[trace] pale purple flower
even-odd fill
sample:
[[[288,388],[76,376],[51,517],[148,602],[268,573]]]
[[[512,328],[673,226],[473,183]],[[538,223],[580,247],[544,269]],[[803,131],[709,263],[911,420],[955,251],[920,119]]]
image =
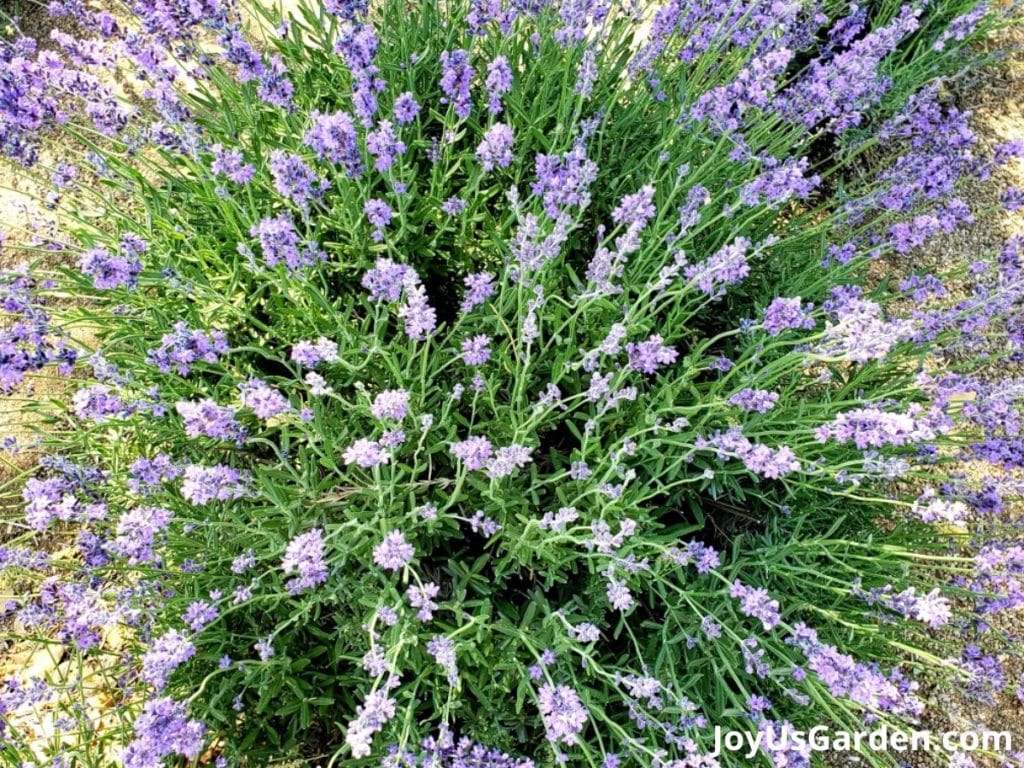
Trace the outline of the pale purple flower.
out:
[[[384,420],[402,421],[408,412],[409,394],[406,390],[398,389],[381,391],[375,398],[371,406],[371,411],[375,419]]]
[[[518,444],[511,445],[497,449],[493,458],[489,459],[486,463],[487,474],[492,479],[499,479],[510,475],[518,469],[522,468],[532,460],[530,455],[531,451],[528,447]]]
[[[322,530],[317,528],[300,535],[291,540],[287,546],[281,564],[282,571],[287,575],[296,574],[286,584],[289,593],[295,595],[305,590],[313,588],[327,581],[328,571],[324,558],[325,546],[322,535]]]
[[[396,571],[402,569],[410,563],[414,555],[414,547],[407,542],[402,532],[396,529],[389,532],[383,541],[373,550],[373,559],[376,564],[385,570]]]
[[[378,442],[367,439],[358,439],[343,452],[343,462],[347,465],[354,463],[361,468],[371,468],[383,464],[387,464],[390,460],[390,454],[382,450]]]
[[[507,168],[511,164],[513,157],[512,149],[514,141],[513,131],[505,123],[495,123],[485,133],[482,140],[476,150],[476,155],[485,171],[490,171],[497,167]]]
[[[411,92],[404,92],[397,97],[394,103],[394,117],[396,122],[400,125],[409,124],[416,120],[421,108]]]
[[[487,438],[480,436],[471,436],[465,440],[452,445],[450,451],[462,462],[468,471],[482,469],[489,461],[493,455],[492,443]]]
[[[492,114],[498,114],[503,111],[502,96],[511,90],[513,81],[513,74],[507,58],[500,54],[488,64],[485,83],[488,93],[488,111]]]
[[[473,337],[464,339],[461,344],[464,362],[470,366],[475,366],[482,365],[490,359],[491,355],[491,340],[489,336],[482,334]]]
[[[589,716],[587,711],[583,706],[576,691],[565,685],[555,686],[547,682],[538,690],[538,704],[548,740],[554,744],[562,743],[571,746],[579,743],[579,736],[586,724]]]
[[[626,348],[630,368],[646,375],[653,375],[659,367],[674,363],[678,356],[678,352],[673,348],[664,345],[662,338],[659,334],[653,334],[645,341],[634,343],[627,343]]]

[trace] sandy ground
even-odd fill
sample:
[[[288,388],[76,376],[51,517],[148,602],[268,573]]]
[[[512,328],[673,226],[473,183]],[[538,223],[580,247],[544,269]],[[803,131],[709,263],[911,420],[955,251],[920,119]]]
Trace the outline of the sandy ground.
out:
[[[932,242],[927,248],[886,264],[894,274],[957,261],[968,262],[999,249],[1011,235],[1024,235],[1024,210],[1013,215],[1001,209],[998,197],[1007,186],[1024,187],[1024,161],[1018,161],[998,170],[988,182],[970,186],[963,195],[978,210],[975,224]],[[1020,26],[991,42],[992,49],[1007,48],[1010,54],[1000,62],[956,83],[955,90],[963,108],[973,112],[973,126],[987,145],[1024,137],[1024,30]],[[1017,749],[1024,750],[1024,704],[1007,695],[996,710],[978,711],[955,690],[934,689],[928,695],[931,718],[927,725],[936,730],[1008,730],[1015,736]],[[0,162],[0,227],[13,238],[21,239],[49,231],[53,215],[37,202],[46,193],[23,173]],[[52,376],[36,376],[13,398],[0,397],[0,436],[14,435],[23,444],[32,443],[36,417],[23,407],[26,395],[43,396],[56,395],[65,390],[68,383]],[[33,450],[24,450],[16,455],[0,454],[0,507],[3,503],[3,481],[33,465],[38,457]],[[0,679],[10,670],[51,666],[61,661],[16,653],[0,662]],[[19,26],[26,33],[44,40],[55,23],[43,13],[29,11]],[[8,245],[0,256],[0,269],[8,268],[35,255]],[[22,0],[0,0],[0,8],[9,14],[31,7]],[[1024,616],[1017,616],[1017,627],[1009,617],[1004,629],[1019,633],[1024,624]],[[915,755],[911,764],[923,768],[931,763],[924,755]],[[1008,664],[1014,681],[1022,670],[1019,660]],[[52,158],[59,145],[44,149],[44,160]],[[836,764],[853,765],[863,762],[852,758]],[[77,339],[88,346],[89,340],[87,333]],[[47,257],[52,265],[62,257]]]

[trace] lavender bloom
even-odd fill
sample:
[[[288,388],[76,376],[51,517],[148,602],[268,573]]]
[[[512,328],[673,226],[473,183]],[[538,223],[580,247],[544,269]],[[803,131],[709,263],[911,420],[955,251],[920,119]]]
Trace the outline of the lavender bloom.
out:
[[[445,671],[448,684],[454,687],[458,682],[458,674],[457,659],[453,641],[447,637],[436,635],[427,643],[427,651]]]
[[[315,110],[310,116],[312,123],[304,135],[304,143],[311,148],[320,160],[326,160],[343,166],[349,178],[359,179],[365,169],[357,137],[357,130],[351,117],[348,113],[341,111],[330,114],[323,114]]]
[[[744,237],[739,237],[731,244],[724,246],[702,264],[693,264],[686,267],[684,276],[712,299],[720,298],[724,293],[725,286],[741,282],[750,272],[746,254],[751,242]]]
[[[125,768],[160,768],[165,758],[174,755],[190,760],[197,760],[204,748],[205,726],[197,720],[188,718],[185,705],[167,698],[148,700],[134,723],[134,738],[125,748],[121,758]]]
[[[406,541],[403,533],[398,530],[392,530],[378,546],[373,550],[373,558],[375,563],[385,570],[396,571],[402,569],[410,563],[414,555],[414,547]]]
[[[362,758],[370,755],[373,735],[381,730],[395,715],[396,707],[394,700],[389,697],[388,690],[384,689],[378,689],[370,693],[366,698],[363,704],[357,707],[356,718],[349,723],[347,727],[345,740],[350,749],[354,758]]]
[[[492,443],[487,438],[480,436],[471,436],[465,440],[452,445],[451,452],[470,471],[481,469],[490,461],[493,455]]]
[[[506,56],[496,56],[488,65],[485,83],[488,93],[488,110],[490,114],[495,115],[503,112],[502,96],[511,90],[513,81],[513,75]]]
[[[473,337],[464,339],[461,343],[461,347],[464,361],[468,366],[477,366],[482,365],[490,359],[491,355],[491,338],[483,334]]]
[[[408,411],[409,395],[407,391],[399,389],[381,391],[375,398],[371,407],[373,417],[381,421],[387,420],[400,421],[405,418]]]
[[[384,238],[383,230],[390,224],[394,213],[390,206],[383,200],[377,199],[373,199],[366,201],[363,209],[368,221],[374,228],[372,235],[374,241],[379,242]]]
[[[72,398],[72,406],[75,414],[79,419],[102,423],[115,418],[126,418],[134,409],[128,404],[108,386],[101,384],[94,385],[77,390]]]
[[[523,467],[532,460],[530,456],[530,449],[525,446],[516,443],[496,450],[493,458],[489,459],[486,463],[487,474],[492,479],[500,479],[510,475]],[[469,462],[464,460],[469,469]]]
[[[124,255],[113,256],[105,248],[94,248],[82,254],[79,260],[79,268],[85,274],[93,278],[93,286],[100,290],[114,289],[119,287],[134,288],[137,282],[137,278],[142,270],[142,264],[138,259]]]
[[[641,373],[648,375],[654,374],[658,368],[664,365],[669,365],[675,362],[679,353],[673,348],[665,346],[661,336],[653,333],[646,341],[626,344],[626,350],[629,360],[629,367]]]
[[[321,529],[314,529],[292,539],[287,546],[281,564],[282,571],[287,575],[295,574],[285,585],[290,594],[296,595],[305,590],[311,589],[325,582],[328,576],[328,570],[324,558],[324,543]]]
[[[343,452],[343,460],[346,465],[353,464],[363,468],[370,468],[390,462],[390,456],[382,447],[379,443],[366,439],[358,439]]]
[[[133,462],[129,469],[128,487],[133,493],[144,496],[149,495],[160,488],[162,484],[176,479],[181,476],[183,470],[175,463],[169,455],[161,453],[156,455],[152,459],[140,458]]]
[[[453,104],[457,116],[461,119],[467,118],[472,110],[471,85],[474,72],[469,60],[469,53],[463,49],[452,51],[443,51],[440,56],[442,67],[442,76],[440,82],[440,87],[445,96],[441,99],[441,104]]]
[[[780,335],[784,330],[801,328],[809,330],[814,328],[815,322],[809,314],[814,305],[803,306],[800,297],[793,298],[775,298],[764,311],[763,327],[769,335],[774,337]]]
[[[291,353],[291,359],[300,365],[312,368],[323,362],[337,362],[339,358],[338,344],[324,337],[320,337],[315,341],[300,341],[293,346]]]
[[[260,379],[254,377],[239,386],[240,398],[243,406],[252,410],[257,417],[265,421],[292,410],[287,398],[279,391]]]
[[[247,496],[250,492],[247,481],[239,471],[224,465],[204,466],[191,464],[184,467],[181,493],[185,499],[195,505],[203,505],[213,500],[224,501],[236,500]]]
[[[468,205],[467,201],[461,198],[453,196],[445,200],[440,209],[449,216],[456,216],[462,213]]]
[[[184,422],[186,435],[190,437],[205,436],[220,440],[230,440],[242,444],[248,432],[235,418],[236,410],[230,406],[222,407],[209,398],[196,402],[180,401],[174,407]]]
[[[385,120],[379,122],[376,130],[367,134],[366,141],[367,150],[375,159],[374,168],[382,173],[388,171],[394,164],[397,157],[403,154],[407,148],[406,144],[398,139],[391,122]]]
[[[765,163],[766,169],[762,174],[741,188],[739,196],[739,204],[750,207],[763,203],[774,209],[793,198],[805,200],[820,183],[820,177],[816,175],[809,177],[804,177],[809,163],[806,157],[798,161],[790,157],[781,163],[773,160]]]
[[[188,607],[182,618],[186,625],[195,632],[198,632],[218,618],[219,612],[216,607],[205,601],[193,601]]]
[[[778,393],[764,390],[758,390],[750,388],[745,389],[731,396],[728,401],[732,405],[743,409],[749,412],[765,413],[773,408],[779,398]]]
[[[201,330],[192,330],[183,322],[178,322],[173,327],[173,332],[162,337],[160,346],[147,352],[147,361],[158,368],[161,372],[168,373],[173,370],[181,376],[187,376],[195,363],[200,361],[212,364],[217,363],[228,350],[227,340],[223,332],[215,330],[208,333]]]
[[[375,267],[367,271],[362,278],[362,286],[369,292],[371,300],[378,301],[382,299],[389,302],[400,300],[405,277],[411,271],[410,267],[395,262],[386,258],[378,258]]]
[[[326,260],[326,254],[322,252],[313,241],[302,243],[295,229],[294,221],[289,214],[285,213],[277,216],[264,218],[250,229],[250,235],[258,237],[266,265],[272,267],[283,262],[289,271],[311,266]]]
[[[482,303],[494,293],[494,275],[486,272],[481,272],[468,275],[464,280],[467,289],[460,306],[461,312],[466,313]]]
[[[505,123],[495,123],[485,133],[483,139],[476,149],[476,154],[484,170],[489,172],[497,166],[506,168],[511,164],[513,157],[512,149],[514,139],[512,131]]]
[[[771,599],[766,589],[748,587],[736,579],[730,587],[729,596],[740,600],[740,610],[745,615],[760,620],[764,629],[768,631],[775,627],[781,619],[779,611],[779,604],[777,600]]]
[[[140,676],[143,681],[151,685],[157,690],[161,690],[166,686],[169,676],[176,668],[195,655],[196,649],[192,642],[180,632],[172,629],[152,641],[149,648],[143,656]]]
[[[584,52],[577,71],[577,77],[574,87],[574,93],[585,99],[589,99],[592,94],[594,85],[598,77],[599,73],[596,61],[596,51],[589,46]]]
[[[166,529],[173,517],[173,513],[165,508],[155,507],[138,507],[122,514],[115,529],[116,537],[107,545],[107,549],[114,554],[128,559],[129,564],[133,564],[152,562],[156,557],[153,549],[158,535]]]
[[[938,434],[948,431],[948,425],[942,420],[937,420],[937,415],[926,412],[918,405],[913,405],[904,413],[890,413],[873,406],[855,409],[838,415],[832,422],[822,425],[815,430],[815,436],[821,443],[831,439],[841,442],[853,442],[858,449],[877,448],[889,445],[896,446],[925,443],[935,438]]]
[[[425,289],[414,271],[410,269],[405,275],[403,281],[403,288],[405,300],[399,309],[398,314],[404,321],[404,329],[408,337],[415,340],[424,340],[435,330],[437,322],[435,310],[429,305]]]
[[[576,691],[565,685],[556,686],[546,683],[538,690],[538,704],[548,740],[554,744],[560,743],[572,746],[578,743],[580,734],[585,726],[589,716],[587,711],[583,706]]]
[[[438,609],[438,605],[433,600],[439,595],[440,589],[436,584],[428,582],[421,587],[416,585],[410,585],[407,590],[406,594],[411,606],[418,609],[417,618],[420,621],[425,623],[432,620],[434,612]]]
[[[289,199],[300,208],[307,209],[310,203],[319,200],[330,186],[329,182],[321,179],[298,156],[287,154],[281,150],[273,150],[269,157],[269,167],[274,180],[275,188],[280,195]]]
[[[419,114],[421,107],[416,101],[412,93],[408,92],[404,92],[395,99],[393,111],[395,120],[399,125],[409,124],[415,121]]]
[[[241,150],[227,150],[218,142],[211,147],[214,159],[211,165],[211,170],[214,174],[226,176],[231,181],[237,184],[246,184],[254,178],[255,174],[254,165],[244,163],[244,158]]]
[[[578,144],[562,157],[538,154],[536,158],[536,180],[531,187],[532,192],[543,199],[546,214],[551,218],[557,220],[562,209],[573,207],[584,208],[588,206],[590,201],[589,188],[597,176],[597,165],[587,158],[585,148],[582,144]]]

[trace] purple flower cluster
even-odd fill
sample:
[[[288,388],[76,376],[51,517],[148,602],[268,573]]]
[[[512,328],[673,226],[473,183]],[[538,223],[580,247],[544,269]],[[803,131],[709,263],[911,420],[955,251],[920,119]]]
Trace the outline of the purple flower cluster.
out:
[[[326,260],[326,254],[312,241],[301,242],[290,214],[284,213],[274,217],[266,217],[250,228],[250,235],[259,239],[265,262],[269,268],[283,262],[289,271],[311,266]]]
[[[514,158],[512,150],[514,139],[512,130],[507,124],[498,122],[494,124],[485,132],[482,140],[476,150],[477,157],[485,171],[491,171],[496,167],[508,168]]]
[[[341,111],[331,114],[322,114],[315,111],[310,114],[311,123],[304,136],[304,143],[311,148],[319,159],[342,165],[349,178],[359,179],[365,169],[359,145],[357,129],[350,115]]]
[[[579,737],[589,718],[589,713],[582,704],[576,691],[565,685],[553,685],[546,682],[537,692],[538,705],[548,740],[554,744],[576,745],[579,741]]]
[[[196,362],[215,364],[228,352],[226,336],[222,331],[214,330],[209,332],[190,329],[186,322],[178,322],[173,327],[173,332],[162,336],[160,346],[147,352],[147,359],[149,363],[156,366],[161,372],[168,373],[173,371],[182,376],[187,376]]]
[[[186,435],[190,437],[205,436],[220,440],[229,440],[241,444],[246,439],[247,429],[237,421],[235,408],[228,406],[220,406],[209,398],[196,402],[181,401],[175,405],[175,409],[184,422]]]
[[[281,564],[282,572],[287,575],[294,574],[294,577],[288,580],[286,587],[290,594],[294,595],[322,584],[327,580],[328,570],[324,558],[325,546],[321,529],[314,529],[292,539],[287,546]]]
[[[238,500],[250,494],[248,480],[237,470],[224,465],[205,466],[190,464],[184,467],[181,488],[182,496],[193,505],[203,505],[215,500],[220,501]]]
[[[456,115],[461,119],[468,118],[472,110],[471,88],[474,71],[470,61],[469,53],[464,50],[454,50],[452,51],[443,51],[440,56],[442,71],[440,87],[444,95],[441,104],[452,104]]]

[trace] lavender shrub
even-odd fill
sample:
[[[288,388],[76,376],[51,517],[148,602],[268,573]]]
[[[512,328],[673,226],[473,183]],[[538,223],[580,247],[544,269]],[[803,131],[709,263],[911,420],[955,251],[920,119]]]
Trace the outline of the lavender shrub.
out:
[[[1019,238],[959,269],[879,282],[877,262],[972,221],[960,184],[1024,154],[1024,142],[982,148],[965,115],[943,97],[942,80],[974,61],[968,45],[1001,19],[975,0],[856,4],[829,1],[612,3],[606,0],[305,3],[288,19],[268,7],[237,8],[230,0],[137,2],[116,18],[77,0],[53,0],[50,13],[75,19],[81,38],[58,33],[45,47],[17,35],[0,46],[0,146],[10,160],[54,187],[67,223],[62,239],[25,245],[68,257],[58,275],[31,268],[3,278],[0,385],[8,392],[51,365],[76,376],[65,402],[39,405],[49,458],[9,487],[22,500],[0,569],[26,586],[2,607],[10,639],[74,659],[35,679],[14,675],[0,689],[4,760],[13,765],[260,765],[288,757],[328,766],[809,766],[819,757],[766,742],[756,757],[714,752],[714,726],[764,734],[784,726],[913,729],[926,714],[921,682],[941,676],[988,704],[1017,685],[1001,664],[1022,650],[993,627],[1024,601],[1024,550],[1006,512],[1023,490],[1011,471],[1024,467],[1021,378],[984,373],[1024,358],[1024,244]],[[58,168],[47,168],[38,143],[57,130],[70,147]],[[84,321],[99,330],[95,348],[77,350],[66,329]],[[84,202],[106,211],[99,220],[76,214]],[[896,756],[869,754],[872,765],[896,765]]]

